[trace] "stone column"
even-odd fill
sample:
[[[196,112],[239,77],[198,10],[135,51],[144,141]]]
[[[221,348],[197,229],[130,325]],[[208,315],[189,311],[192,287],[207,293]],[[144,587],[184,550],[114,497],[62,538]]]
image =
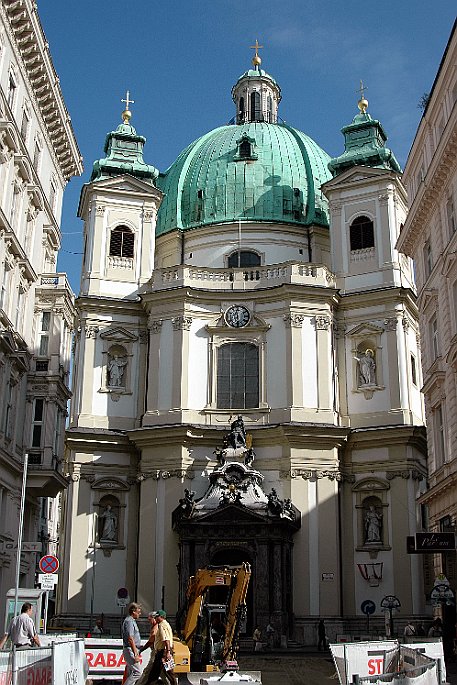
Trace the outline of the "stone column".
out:
[[[303,407],[303,382],[302,359],[302,327],[305,315],[294,312],[290,312],[284,316],[286,328],[286,348],[288,351],[286,365],[287,395],[287,402],[290,407]]]
[[[329,315],[316,315],[315,320],[317,358],[318,380],[318,408],[327,411],[333,411],[333,385],[332,387],[333,365],[331,339],[331,320]]]
[[[188,369],[186,368],[189,358],[189,338],[192,321],[192,317],[183,315],[173,318],[172,322],[174,331],[173,342],[173,363],[172,386],[172,409],[185,409],[188,405]]]

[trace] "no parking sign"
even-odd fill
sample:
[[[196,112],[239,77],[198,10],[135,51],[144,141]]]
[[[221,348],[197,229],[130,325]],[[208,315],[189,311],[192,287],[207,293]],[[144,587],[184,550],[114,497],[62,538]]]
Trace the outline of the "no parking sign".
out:
[[[40,559],[39,564],[40,571],[45,574],[52,574],[56,573],[59,567],[59,562],[56,556],[50,555],[45,555]]]

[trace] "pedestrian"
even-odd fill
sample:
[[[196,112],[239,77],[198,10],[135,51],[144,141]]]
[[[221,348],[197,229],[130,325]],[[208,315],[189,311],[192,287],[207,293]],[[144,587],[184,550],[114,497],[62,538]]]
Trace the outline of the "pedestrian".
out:
[[[427,635],[424,624],[422,621],[417,628],[416,633],[419,636],[424,637]]]
[[[433,621],[433,622],[428,632],[428,637],[442,637],[442,622],[440,616]]]
[[[272,649],[275,645],[275,635],[276,631],[273,625],[269,622],[266,628],[267,643],[270,649],[271,648]]]
[[[158,627],[154,643],[155,655],[152,667],[149,674],[148,683],[156,682],[161,674],[165,676],[166,680],[172,685],[178,685],[177,679],[174,673],[173,646],[173,634],[172,629],[166,618],[166,613],[163,609],[154,613]]]
[[[262,642],[261,631],[259,626],[257,626],[254,631],[252,636],[253,642],[253,651],[256,652],[262,651]]]
[[[404,633],[403,634],[405,639],[409,640],[408,639],[416,636],[416,630],[411,620],[409,620],[404,629]]]
[[[28,649],[41,646],[41,645],[32,616],[32,603],[26,602],[22,605],[21,614],[12,619],[8,631],[0,641],[0,649],[2,649],[7,639],[10,638],[12,645],[19,649]]]
[[[149,648],[151,651],[150,658],[147,665],[144,669],[141,678],[136,685],[145,685],[148,681],[149,677],[154,661],[155,654],[154,643],[158,628],[158,624],[156,620],[156,612],[149,612],[147,618],[150,625],[150,632],[148,640],[139,650],[140,654]]]
[[[133,685],[140,677],[142,673],[142,667],[141,658],[139,650],[141,646],[141,638],[137,623],[137,620],[141,614],[142,609],[140,604],[134,602],[129,605],[128,610],[129,614],[124,620],[122,626],[123,654],[126,665],[126,676],[125,685]]]
[[[326,631],[325,624],[323,619],[320,619],[318,626],[318,651],[322,651],[326,649]]]

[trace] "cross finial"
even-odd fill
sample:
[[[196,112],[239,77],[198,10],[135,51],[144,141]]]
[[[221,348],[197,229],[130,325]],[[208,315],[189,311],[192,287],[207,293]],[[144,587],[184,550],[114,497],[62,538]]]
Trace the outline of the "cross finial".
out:
[[[368,88],[367,87],[363,85],[363,81],[361,79],[360,81],[360,88],[355,92],[360,92],[361,96],[358,102],[358,107],[360,111],[364,114],[365,114],[368,107],[368,102],[366,98],[365,97],[365,92]]]
[[[255,45],[249,47],[252,49],[255,49],[255,55],[252,60],[254,66],[257,66],[261,64],[261,59],[258,53],[258,50],[263,48],[263,46],[259,44],[257,39],[256,38]]]
[[[126,92],[126,97],[125,99],[121,99],[121,102],[125,103],[125,109],[122,115],[122,116],[124,123],[129,123],[129,121],[131,117],[131,113],[129,108],[130,104],[134,104],[135,101],[130,99],[130,92],[128,89]]]

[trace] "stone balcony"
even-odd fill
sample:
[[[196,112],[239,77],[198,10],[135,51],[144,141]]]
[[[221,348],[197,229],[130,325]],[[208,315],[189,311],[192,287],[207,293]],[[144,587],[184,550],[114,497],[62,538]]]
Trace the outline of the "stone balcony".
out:
[[[61,462],[52,453],[50,449],[40,449],[36,450],[31,447],[29,454],[27,488],[36,492],[39,496],[54,497],[69,485],[63,474]]]
[[[215,290],[253,290],[271,288],[286,284],[313,286],[332,288],[336,288],[336,280],[334,275],[325,265],[297,262],[286,262],[278,265],[238,268],[225,268],[215,269],[182,265],[166,268],[156,269],[146,287],[146,292],[151,292],[180,287],[188,287]]]

